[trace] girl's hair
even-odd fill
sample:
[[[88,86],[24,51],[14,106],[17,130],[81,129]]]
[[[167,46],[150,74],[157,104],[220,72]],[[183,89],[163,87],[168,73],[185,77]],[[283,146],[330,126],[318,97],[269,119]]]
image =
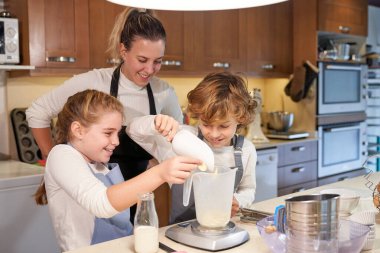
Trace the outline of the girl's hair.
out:
[[[127,8],[117,16],[113,29],[109,38],[107,52],[110,53],[111,57],[115,59],[121,59],[119,52],[119,46],[122,42],[128,51],[132,48],[132,44],[136,39],[141,38],[153,41],[164,40],[162,41],[166,42],[166,33],[164,28],[160,20],[156,18],[154,13],[152,10],[131,8]]]
[[[220,73],[213,73],[209,74],[192,90],[187,94],[188,104],[187,110],[191,118],[199,119],[208,124],[227,119],[232,116],[238,121],[238,129],[246,126],[254,120],[254,111],[257,106],[257,104],[249,94],[245,81],[238,75],[227,72],[222,72]]]
[[[115,97],[97,90],[85,90],[69,97],[60,113],[59,113],[55,128],[55,144],[63,144],[68,143],[72,138],[71,125],[75,120],[85,127],[88,127],[97,122],[106,112],[119,112],[123,116],[123,105]],[[42,205],[47,204],[47,198],[46,193],[45,184],[43,181],[37,190],[34,196],[37,204]]]

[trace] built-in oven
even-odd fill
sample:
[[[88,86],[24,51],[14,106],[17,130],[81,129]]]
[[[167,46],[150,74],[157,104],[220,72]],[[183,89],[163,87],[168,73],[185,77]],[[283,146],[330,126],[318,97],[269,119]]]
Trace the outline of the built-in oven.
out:
[[[361,168],[367,156],[366,122],[362,121],[360,122],[350,122],[326,125],[320,125],[318,128],[318,135],[319,139],[318,144],[318,177],[320,178],[332,175],[350,171]]]
[[[318,102],[317,107],[318,115],[365,111],[366,107],[367,87],[368,66],[361,64],[357,64],[337,62],[319,62],[318,65],[319,69],[318,84]]]

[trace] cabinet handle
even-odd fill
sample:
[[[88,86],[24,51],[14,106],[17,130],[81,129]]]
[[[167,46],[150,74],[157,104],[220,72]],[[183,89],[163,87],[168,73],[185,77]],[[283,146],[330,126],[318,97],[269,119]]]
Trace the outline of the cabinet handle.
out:
[[[161,64],[165,66],[181,66],[182,64],[182,62],[181,61],[169,60],[164,60],[166,61],[162,61]]]
[[[339,30],[343,33],[349,33],[351,29],[350,27],[346,26],[339,26]]]
[[[297,188],[292,191],[292,193],[294,193],[304,191],[307,189],[302,187],[301,188]]]
[[[338,181],[342,181],[347,179],[348,177],[349,176],[345,176],[338,178],[337,182]]]
[[[271,64],[265,64],[261,66],[262,69],[267,70],[273,70],[275,67],[275,65]]]
[[[306,147],[304,146],[297,146],[299,147],[294,147],[290,150],[295,151],[300,151],[298,152],[302,151],[305,151],[306,149]]]
[[[293,173],[299,173],[304,171],[306,169],[304,167],[300,167],[298,168],[294,168],[290,171]]]
[[[74,63],[76,60],[76,58],[74,57],[56,56],[52,56],[54,57],[46,57],[46,62],[67,62]]]
[[[213,67],[216,68],[223,68],[228,69],[230,66],[231,65],[227,62],[215,62],[214,64],[213,62]]]
[[[121,59],[111,58],[112,59],[107,59],[106,62],[107,64],[116,65],[120,64],[121,63]]]

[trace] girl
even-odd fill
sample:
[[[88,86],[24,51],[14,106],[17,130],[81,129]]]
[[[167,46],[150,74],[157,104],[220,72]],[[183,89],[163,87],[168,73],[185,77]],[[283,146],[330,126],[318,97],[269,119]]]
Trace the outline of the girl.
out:
[[[69,97],[58,117],[56,125],[56,139],[57,145],[50,151],[45,168],[44,182],[36,192],[36,200],[38,204],[46,204],[47,202],[59,245],[62,251],[66,251],[132,234],[132,226],[130,219],[129,207],[137,202],[138,194],[152,191],[165,182],[176,183],[183,183],[190,173],[200,162],[195,159],[183,157],[177,157],[167,160],[130,180],[124,181],[119,168],[117,164],[107,164],[119,141],[118,135],[123,121],[123,105],[115,98],[97,90],[86,90]],[[171,122],[156,116],[155,125],[157,130],[170,141],[173,137],[168,130],[174,129]]]
[[[235,191],[231,213],[232,216],[236,214],[240,207],[248,207],[254,200],[256,184],[255,180],[255,169],[257,157],[255,148],[251,141],[237,134],[238,130],[246,126],[253,121],[256,104],[249,94],[245,83],[241,77],[227,72],[221,73],[213,73],[206,76],[188,95],[188,112],[190,117],[198,121],[198,127],[180,126],[191,131],[202,139],[210,146],[214,153],[215,159],[215,166],[230,167],[237,167],[238,169],[236,174]],[[131,137],[152,154],[156,158],[161,161],[174,155],[170,145],[166,142],[150,127],[153,123],[153,117],[146,116],[135,120],[131,125],[128,131]],[[178,222],[195,218],[195,213],[194,204],[187,207],[183,206],[182,201],[182,197],[183,185],[172,185],[171,189],[172,193],[172,203],[170,223]],[[194,203],[192,195],[189,203]]]

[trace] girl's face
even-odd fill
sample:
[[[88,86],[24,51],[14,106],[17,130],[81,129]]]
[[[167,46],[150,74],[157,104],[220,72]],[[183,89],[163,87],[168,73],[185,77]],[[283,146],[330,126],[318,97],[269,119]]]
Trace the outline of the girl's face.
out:
[[[133,42],[130,50],[128,52],[125,48],[123,44],[121,44],[121,54],[124,61],[122,68],[122,72],[129,80],[133,82],[139,86],[143,87],[147,85],[152,77],[160,70],[163,56],[164,56],[165,44],[163,40],[153,41],[145,39],[139,38]]]
[[[103,112],[103,115],[99,119],[99,121],[86,128],[82,126],[81,135],[76,135],[76,139],[75,146],[82,154],[88,162],[98,162],[107,163],[109,160],[116,146],[120,145],[119,144],[118,132],[120,131],[122,123],[122,117],[120,113],[115,111],[116,112]]]
[[[199,127],[204,137],[210,145],[210,146],[214,148],[218,148],[231,145],[231,140],[236,132],[238,124],[238,123],[235,118],[231,117],[230,116],[227,120],[223,121],[219,121],[211,124],[207,124],[203,122],[200,119],[199,123]]]

